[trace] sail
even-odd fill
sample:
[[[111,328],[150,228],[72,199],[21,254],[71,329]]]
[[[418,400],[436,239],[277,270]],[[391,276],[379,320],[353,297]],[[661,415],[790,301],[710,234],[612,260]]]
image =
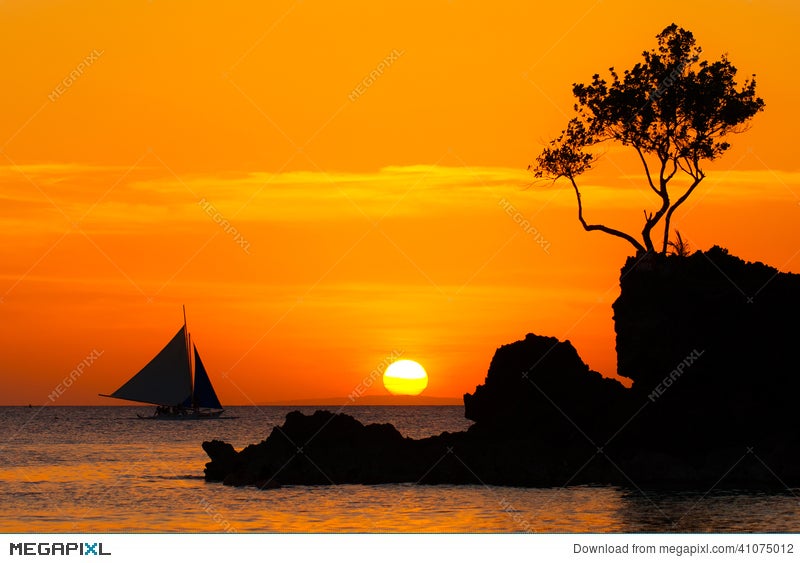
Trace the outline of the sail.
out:
[[[194,406],[200,408],[222,409],[221,405],[198,353],[196,346],[194,348],[195,373],[194,392]]]
[[[162,405],[179,405],[192,395],[192,385],[186,340],[185,327],[183,327],[157,355],[143,368],[110,396],[115,398]]]

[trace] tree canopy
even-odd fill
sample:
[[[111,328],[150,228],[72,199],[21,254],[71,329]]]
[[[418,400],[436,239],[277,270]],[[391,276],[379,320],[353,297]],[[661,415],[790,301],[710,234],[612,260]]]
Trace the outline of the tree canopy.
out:
[[[658,47],[643,53],[643,60],[621,75],[612,67],[609,80],[596,73],[589,84],[573,84],[575,115],[558,137],[549,143],[531,166],[536,177],[553,179],[566,178],[574,188],[578,205],[578,218],[585,230],[603,232],[624,239],[636,248],[637,253],[657,251],[653,241],[653,230],[662,221],[663,237],[658,252],[667,253],[672,215],[689,197],[705,177],[703,162],[713,161],[728,150],[727,135],[744,131],[752,117],[764,108],[764,101],[756,95],[755,74],[739,86],[736,81],[737,70],[724,54],[716,61],[701,60],[702,49],[697,46],[693,34],[673,23],[657,35]],[[589,224],[584,220],[581,196],[575,178],[592,168],[598,156],[589,149],[604,142],[616,142],[635,151],[645,172],[648,187],[660,198],[661,204],[657,209],[644,212],[645,219],[640,238],[601,224]],[[670,193],[670,181],[680,173],[688,179],[688,186],[676,193]]]

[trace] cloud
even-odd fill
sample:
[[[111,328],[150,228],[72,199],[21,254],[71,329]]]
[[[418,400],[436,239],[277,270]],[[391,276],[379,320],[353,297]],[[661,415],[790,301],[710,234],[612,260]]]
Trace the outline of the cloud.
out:
[[[302,171],[273,174],[262,172],[253,172],[234,177],[192,177],[168,180],[150,180],[134,183],[131,187],[142,192],[165,191],[206,200],[231,219],[300,222],[326,220],[336,221],[358,217],[373,221],[390,216],[428,215],[441,212],[443,208],[454,209],[474,206],[488,201],[490,206],[500,197],[510,191],[522,190],[531,179],[525,171],[500,168],[456,168],[418,165],[387,167],[372,173]]]
[[[4,182],[3,205],[8,214],[0,225],[3,232],[32,231],[61,232],[79,225],[86,233],[137,233],[157,223],[161,229],[180,231],[214,220],[208,211],[234,225],[247,222],[296,224],[361,220],[373,224],[390,218],[471,216],[497,212],[497,202],[505,198],[528,208],[575,204],[568,184],[536,182],[526,170],[497,167],[451,167],[431,165],[388,166],[373,172],[301,171],[274,173],[256,171],[250,172],[176,176],[162,166],[121,167],[55,163],[0,166],[0,179]],[[782,199],[800,193],[800,173],[768,170],[716,171],[697,190],[702,197],[734,199]],[[588,174],[581,188],[586,208],[596,211],[656,205],[654,197],[645,186],[644,177],[627,175],[614,178],[595,178]]]

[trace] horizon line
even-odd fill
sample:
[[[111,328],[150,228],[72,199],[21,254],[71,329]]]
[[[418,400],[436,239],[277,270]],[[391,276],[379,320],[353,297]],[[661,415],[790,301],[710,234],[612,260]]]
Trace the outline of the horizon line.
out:
[[[331,397],[304,399],[291,399],[283,401],[253,403],[249,404],[235,404],[225,405],[224,409],[236,407],[259,407],[263,406],[276,407],[284,406],[289,407],[309,406],[326,407],[367,406],[463,406],[463,397],[444,397],[377,395],[370,395],[351,400],[346,397]],[[9,407],[34,408],[38,409],[48,407],[103,407],[126,408],[149,408],[153,405],[147,404],[53,404],[48,402],[44,404],[0,404],[0,408]]]

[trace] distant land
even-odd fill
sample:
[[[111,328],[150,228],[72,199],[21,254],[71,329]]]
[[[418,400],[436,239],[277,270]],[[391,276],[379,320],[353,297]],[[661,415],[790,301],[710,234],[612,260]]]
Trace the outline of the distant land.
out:
[[[258,403],[258,406],[373,406],[463,406],[463,397],[400,396],[388,395],[366,395],[357,398],[341,397],[333,397],[282,401]]]

